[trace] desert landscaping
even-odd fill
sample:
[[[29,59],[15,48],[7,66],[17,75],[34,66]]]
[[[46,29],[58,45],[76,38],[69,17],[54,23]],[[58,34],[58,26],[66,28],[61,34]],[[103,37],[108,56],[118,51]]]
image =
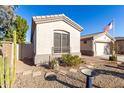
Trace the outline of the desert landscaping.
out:
[[[15,87],[18,88],[54,88],[85,88],[86,84],[86,76],[81,73],[80,70],[80,69],[87,68],[91,68],[95,70],[97,74],[98,75],[92,78],[93,83],[93,87],[98,88],[110,88],[108,87],[115,88],[124,88],[124,68],[118,65],[117,64],[116,62],[112,62],[105,59],[100,58],[98,57],[82,56],[82,58],[84,61],[85,62],[77,66],[73,67],[67,67],[59,66],[59,68],[52,70],[54,69],[50,69],[46,66],[40,66],[38,67],[34,66],[30,66],[24,63],[19,62],[18,65],[19,67],[19,63],[21,67],[22,64],[23,66],[22,70],[20,69],[17,70],[17,78],[15,83]],[[47,74],[55,75],[57,77],[50,80],[44,79]],[[19,71],[20,70],[22,71]]]
[[[43,8],[42,6],[24,6],[18,5],[20,6],[10,5],[5,6],[0,4],[0,88],[124,88],[124,46],[123,23],[121,27],[120,25],[121,21],[123,12],[118,10],[118,7],[124,7],[120,6],[113,6],[116,8],[109,6],[92,6],[87,10],[88,6],[54,6],[55,9],[60,12],[55,12],[51,13],[52,10],[46,12],[49,13],[43,13],[39,11],[35,12],[34,13],[34,9],[38,10],[42,10],[46,11],[47,7],[52,8],[53,6],[47,6]],[[119,34],[118,32],[114,36],[115,30],[115,20],[109,20],[105,18],[106,14],[102,13],[102,12],[98,14],[98,9],[103,8],[110,8],[114,10],[117,9],[116,13],[113,13],[109,16],[115,16],[118,28],[122,29]],[[94,13],[88,12],[93,9],[94,8],[96,12],[96,18],[92,18],[91,16],[94,16]],[[72,9],[73,13],[69,10],[64,12],[63,9]],[[82,14],[81,12],[83,9],[89,11]],[[98,20],[99,16],[101,18]],[[74,11],[76,8],[76,12]],[[118,29],[115,31],[119,31]],[[76,14],[79,13],[79,15]],[[96,24],[93,23],[96,22]]]

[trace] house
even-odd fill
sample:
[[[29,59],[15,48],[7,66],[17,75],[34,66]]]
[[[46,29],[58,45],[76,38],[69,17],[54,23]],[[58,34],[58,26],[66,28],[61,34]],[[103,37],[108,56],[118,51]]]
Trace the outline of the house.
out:
[[[115,37],[116,42],[115,40],[116,43],[117,51],[118,54],[124,54],[124,37]]]
[[[107,33],[101,32],[97,33],[81,36],[80,42],[81,40],[81,54],[85,55],[94,56],[98,56],[107,55],[111,54],[111,46],[110,48],[111,44],[111,43],[114,39]]]
[[[65,54],[69,53],[73,55],[81,55],[80,50],[80,33],[83,29],[82,27],[69,18],[63,14],[58,14],[58,15],[40,16],[34,16],[32,20],[32,26],[31,39],[33,46],[34,63],[37,64],[35,65],[41,64],[45,62],[45,63],[50,61],[52,57],[59,57],[63,54]]]

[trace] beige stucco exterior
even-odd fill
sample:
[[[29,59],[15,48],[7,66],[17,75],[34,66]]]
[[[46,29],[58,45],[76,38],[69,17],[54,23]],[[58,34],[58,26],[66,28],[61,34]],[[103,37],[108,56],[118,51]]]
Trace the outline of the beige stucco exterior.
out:
[[[92,39],[88,39],[86,42],[88,43],[85,44],[83,39],[81,42],[81,50],[93,50],[93,43]]]
[[[99,35],[95,37],[94,36],[94,41],[97,42],[111,42],[112,41],[110,37],[109,37],[105,34],[104,33]]]
[[[35,24],[35,28],[33,32],[33,41],[32,41],[34,49],[34,60],[35,64],[39,64],[41,63],[48,62],[51,58],[49,57],[54,56],[51,54],[53,54],[53,50],[52,49],[54,46],[54,33],[55,31],[68,32],[70,35],[70,53],[76,55],[80,55],[80,31],[71,25],[62,20],[58,20],[58,21],[47,22],[43,23],[39,23]],[[58,55],[61,56],[61,53],[57,54],[55,54],[53,55]]]
[[[104,33],[100,33],[100,34],[95,35],[91,37],[86,38],[84,37],[81,38],[81,53],[85,55],[96,56],[102,56],[100,55],[110,54],[111,53],[110,44],[112,42],[112,38],[108,35]],[[104,54],[104,52],[108,52],[106,53]],[[88,43],[83,43],[86,42]]]
[[[81,42],[81,48],[80,46],[81,50],[81,53],[87,55],[93,55],[93,39],[91,38],[89,39],[85,39],[81,40],[80,44]],[[87,41],[86,42],[86,43],[83,42]]]
[[[124,54],[124,40],[117,40],[116,43],[116,49],[118,54]]]
[[[53,40],[54,31],[56,30],[60,31],[61,30],[66,31],[70,33],[70,43],[71,51],[69,52],[73,53],[73,52],[77,53],[75,52],[79,53],[80,51],[80,32],[75,29],[69,25],[62,21],[58,21],[58,22],[47,23],[43,24],[37,24],[37,30],[36,37],[37,35],[36,40],[36,53],[37,55],[42,54],[51,54],[52,52],[52,47],[54,46],[53,43],[54,43]]]

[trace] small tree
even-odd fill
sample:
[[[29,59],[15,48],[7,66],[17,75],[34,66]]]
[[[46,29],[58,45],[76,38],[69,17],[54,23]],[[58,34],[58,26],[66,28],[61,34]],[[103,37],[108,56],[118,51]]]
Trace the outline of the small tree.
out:
[[[8,33],[11,33],[12,31],[13,20],[14,21],[13,19],[15,15],[14,10],[15,12],[16,6],[9,5],[3,6],[5,5],[0,5],[0,29],[3,29],[1,30],[3,34],[4,32],[5,34],[4,40],[5,39],[7,38],[8,39],[12,38],[12,35],[9,36]],[[2,40],[3,40],[3,39],[2,38]]]
[[[26,20],[20,16],[17,16],[15,22],[15,27],[16,25],[15,29],[16,27],[16,32],[17,36],[16,34],[17,42],[18,43],[20,44],[25,43],[26,39],[26,33],[29,27]]]
[[[116,41],[112,41],[112,46],[111,44],[112,52],[112,56],[109,56],[109,60],[112,61],[117,61],[116,49],[115,42]]]

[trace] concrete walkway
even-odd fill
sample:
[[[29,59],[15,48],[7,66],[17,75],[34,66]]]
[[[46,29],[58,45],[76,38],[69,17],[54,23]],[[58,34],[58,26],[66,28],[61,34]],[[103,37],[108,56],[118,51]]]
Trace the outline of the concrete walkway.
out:
[[[33,65],[33,61],[29,59],[26,59],[22,61],[20,60],[17,61],[16,73],[21,73],[28,70],[32,70],[35,66]]]

